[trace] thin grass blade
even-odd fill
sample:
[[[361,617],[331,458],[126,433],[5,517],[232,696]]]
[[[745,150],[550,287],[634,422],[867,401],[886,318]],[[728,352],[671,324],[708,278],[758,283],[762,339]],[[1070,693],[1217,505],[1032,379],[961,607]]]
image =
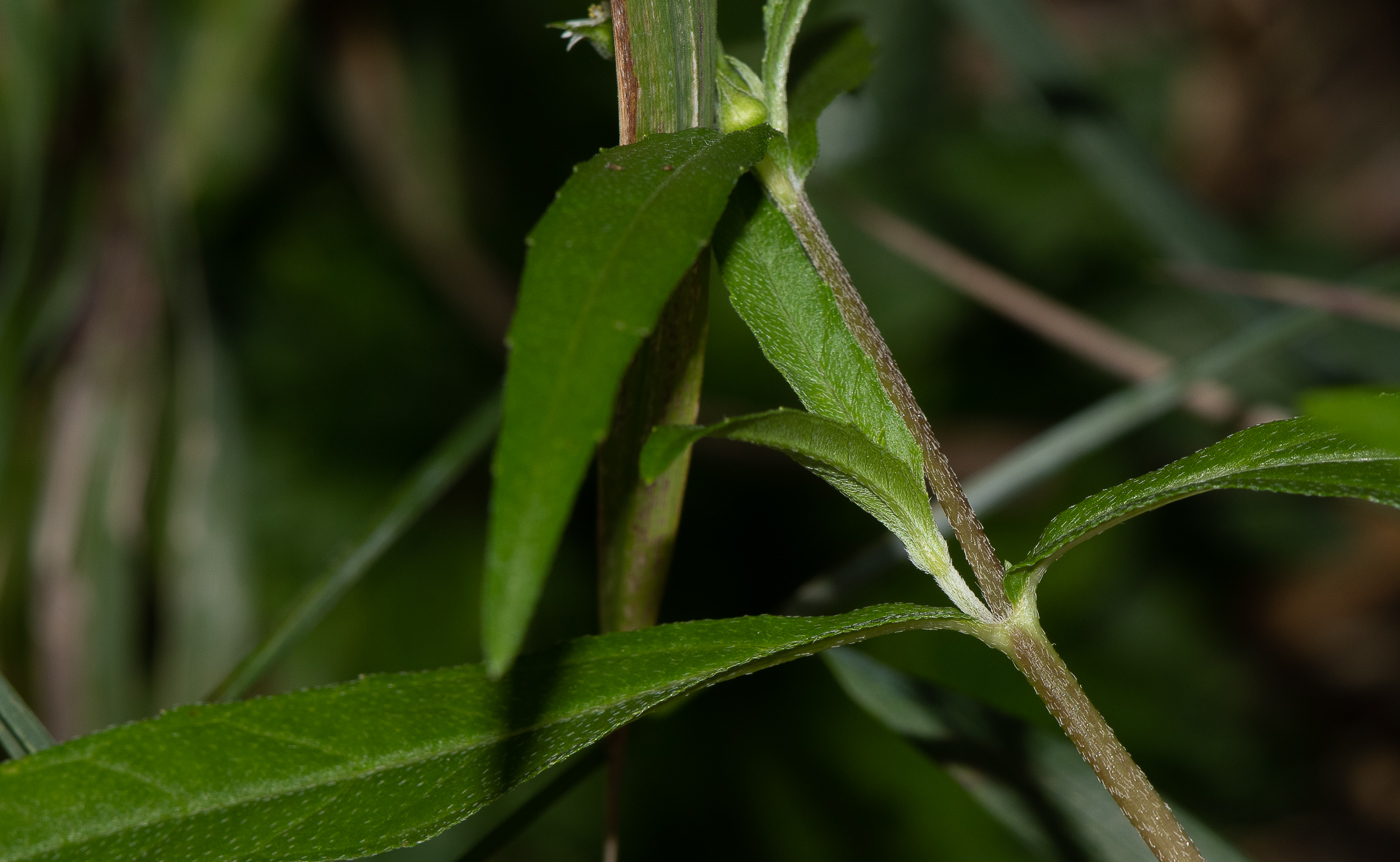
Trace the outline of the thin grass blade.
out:
[[[823,654],[824,661],[846,694],[878,721],[901,736],[947,770],[991,815],[1003,823],[1037,858],[1097,862],[1154,862],[1155,857],[1087,764],[1064,737],[1041,730],[978,701],[932,685],[899,672],[856,649],[836,649]],[[1173,810],[1209,862],[1248,862],[1244,856],[1217,834],[1174,804]]]
[[[17,759],[52,746],[56,743],[48,731],[4,677],[0,675],[0,742],[10,758]]]
[[[950,4],[983,35],[1025,89],[1037,95],[1060,126],[1068,149],[1087,172],[1170,258],[1225,265],[1242,259],[1241,243],[1222,222],[1189,198],[1124,124],[1070,56],[1039,10],[1028,0],[949,0]]]
[[[496,432],[500,421],[499,398],[495,396],[472,412],[401,486],[380,516],[343,558],[305,589],[294,606],[273,631],[262,640],[206,698],[209,702],[227,702],[241,697],[259,678],[334,607],[339,600],[456,480],[483,451]]]

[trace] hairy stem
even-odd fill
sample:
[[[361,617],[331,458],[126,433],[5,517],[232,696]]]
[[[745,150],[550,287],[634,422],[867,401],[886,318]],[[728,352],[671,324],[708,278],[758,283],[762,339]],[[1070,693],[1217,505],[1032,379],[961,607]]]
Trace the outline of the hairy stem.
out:
[[[1029,681],[1046,706],[1155,855],[1162,862],[1205,862],[1171,811],[1098,711],[1049,641],[1041,628],[1032,601],[1001,628],[1004,641],[994,644],[1005,652]]]
[[[757,171],[769,193],[798,236],[818,273],[832,290],[846,326],[875,364],[880,382],[922,450],[925,477],[944,510],[981,589],[984,599],[994,616],[1004,620],[1012,610],[1003,585],[1005,571],[910,388],[878,330],[802,188],[777,162],[770,158],[759,164]]]

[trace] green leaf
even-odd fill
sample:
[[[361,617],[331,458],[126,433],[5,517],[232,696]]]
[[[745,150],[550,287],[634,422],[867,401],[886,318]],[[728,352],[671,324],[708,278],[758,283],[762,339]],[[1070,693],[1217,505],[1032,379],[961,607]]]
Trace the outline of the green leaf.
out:
[[[873,72],[876,49],[861,26],[849,26],[842,29],[833,41],[826,45],[813,63],[803,71],[792,88],[789,98],[789,124],[788,140],[794,167],[799,177],[805,177],[816,163],[818,154],[817,121],[821,114],[836,97],[859,87]]]
[[[558,775],[546,774],[537,777],[533,783],[542,783],[533,794],[477,840],[456,862],[489,862],[577,785],[600,769],[605,763],[605,747],[599,746],[577,757],[572,764],[558,766]],[[532,789],[528,785],[517,789],[517,793]]]
[[[1091,769],[1063,734],[1046,732],[970,698],[934,686],[900,672],[855,649],[835,649],[822,656],[846,694],[880,722],[903,737],[945,768],[991,815],[1002,822],[1039,859],[1083,859],[1092,862],[1154,862],[1155,857]],[[1172,809],[1210,862],[1246,862],[1244,855],[1175,804]]]
[[[1133,517],[1179,499],[1212,490],[1232,488],[1329,497],[1354,497],[1400,508],[1400,455],[1346,441],[1309,419],[1294,419],[1256,426],[1240,431],[1209,447],[1158,470],[1097,494],[1057,515],[1046,528],[1032,553],[1008,573],[1008,589],[1015,597],[1026,583],[1033,586],[1054,561],[1079,543]]]
[[[916,629],[972,629],[976,624],[954,610],[885,604],[832,618],[757,617],[683,623],[574,641],[523,659],[503,678],[494,682],[480,665],[418,673],[376,675],[341,685],[230,704],[183,707],[156,718],[94,734],[0,766],[0,860],[161,860],[165,862],[266,862],[355,858],[422,841],[456,823],[515,785],[587,747],[656,706],[734,676],[867,637]]]
[[[716,233],[716,249],[731,303],[755,335],[765,356],[785,377],[807,410],[857,428],[870,439],[922,475],[922,458],[919,446],[885,393],[872,359],[864,352],[844,322],[830,287],[821,279],[787,220],[758,190],[746,183],[738,190]]]
[[[916,565],[933,576],[957,606],[971,613],[981,605],[954,568],[945,542],[939,533],[921,473],[871,442],[859,429],[811,413],[783,409],[731,419],[709,426],[663,426],[656,429],[642,450],[640,467],[643,478],[650,482],[697,440],[707,436],[744,441],[782,451],[822,478],[900,537]]]
[[[504,390],[504,419],[493,462],[493,484],[483,589],[483,646],[491,672],[500,674],[517,654],[592,451],[608,426],[614,396],[627,363],[651,328],[671,291],[704,246],[737,178],[763,155],[771,130],[760,127],[723,137],[707,128],[652,135],[637,144],[604,151],[579,167],[531,234],[518,308],[508,338],[511,349]]]
[[[768,0],[764,8],[765,51],[762,63],[762,73],[766,91],[769,124],[780,133],[788,134],[789,124],[787,82],[793,48],[811,0]]]
[[[1352,441],[1400,454],[1400,394],[1361,387],[1349,387],[1312,391],[1301,399],[1304,411],[1320,423]]]

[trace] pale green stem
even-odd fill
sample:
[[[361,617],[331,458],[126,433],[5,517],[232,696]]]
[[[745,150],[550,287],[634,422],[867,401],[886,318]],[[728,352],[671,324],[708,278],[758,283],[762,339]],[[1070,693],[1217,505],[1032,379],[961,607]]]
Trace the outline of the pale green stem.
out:
[[[1028,680],[1047,707],[1160,862],[1205,862],[1171,811],[1090,700],[1041,629],[1033,598],[1019,606],[1016,616],[1000,626],[995,639],[987,641],[1007,654]]]

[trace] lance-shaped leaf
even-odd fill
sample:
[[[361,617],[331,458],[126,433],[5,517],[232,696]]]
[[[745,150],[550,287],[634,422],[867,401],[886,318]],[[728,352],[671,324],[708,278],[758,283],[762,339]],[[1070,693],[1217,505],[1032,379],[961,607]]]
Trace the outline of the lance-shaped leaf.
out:
[[[935,760],[1039,859],[1094,862],[1155,862],[1152,852],[1090,768],[1063,734],[1046,732],[973,699],[912,678],[854,649],[837,649],[822,656],[846,694],[872,716]],[[1221,837],[1174,804],[1173,810],[1209,862],[1246,862],[1245,857]]]
[[[716,234],[716,249],[732,304],[756,337],[766,357],[782,373],[807,410],[851,426],[922,475],[922,456],[917,443],[882,388],[873,360],[864,352],[845,324],[830,287],[820,277],[785,217],[755,188],[746,183],[739,188]]]
[[[1347,441],[1310,419],[1294,419],[1255,426],[1236,433],[1207,448],[1160,469],[1097,494],[1057,515],[1048,525],[1031,554],[1008,573],[1008,589],[1014,596],[1028,583],[1033,586],[1053,562],[1075,545],[1121,522],[1171,502],[1211,490],[1231,488],[1328,497],[1350,497],[1400,507],[1400,454]]]
[[[697,440],[707,436],[744,441],[782,451],[822,478],[900,537],[916,565],[933,576],[957,606],[972,614],[981,606],[952,564],[945,541],[939,533],[921,473],[866,438],[859,429],[810,413],[782,409],[728,420],[709,426],[663,426],[655,429],[642,450],[640,468],[643,478],[650,482]]]
[[[974,629],[976,624],[954,610],[885,604],[830,618],[756,617],[682,623],[574,641],[521,660],[509,674],[494,682],[480,665],[418,673],[374,675],[347,684],[224,705],[191,706],[85,737],[0,766],[0,861],[47,860],[266,862],[355,858],[426,840],[533,775],[606,737],[611,731],[662,703],[739,674],[879,634],[919,629]]]
[[[794,169],[799,177],[805,177],[816,163],[818,154],[817,122],[821,114],[836,97],[859,87],[873,72],[876,49],[861,26],[848,25],[833,33],[822,33],[812,37],[822,43],[812,49],[820,52],[810,64],[801,71],[791,89],[789,100],[789,118],[788,145]],[[800,54],[807,45],[805,37],[798,47]]]
[[[518,308],[508,336],[511,350],[505,382],[503,423],[492,466],[494,478],[483,590],[483,642],[491,672],[500,674],[517,654],[593,449],[607,428],[614,396],[624,370],[674,287],[707,241],[736,179],[763,155],[770,130],[760,127],[725,136],[704,128],[650,136],[636,144],[605,151],[577,168],[531,235]]]

